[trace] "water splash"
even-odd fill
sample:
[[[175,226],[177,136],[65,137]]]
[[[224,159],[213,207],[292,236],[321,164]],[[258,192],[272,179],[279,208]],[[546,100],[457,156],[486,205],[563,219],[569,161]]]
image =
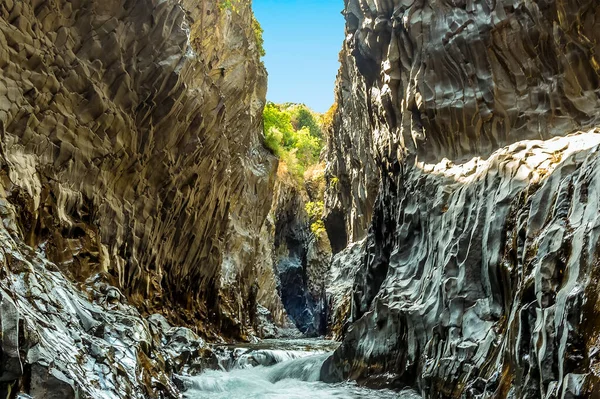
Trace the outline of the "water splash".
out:
[[[324,399],[328,398],[349,399],[367,398],[372,399],[417,399],[421,397],[411,392],[394,392],[386,390],[372,390],[360,387],[353,383],[327,384],[319,381],[321,367],[331,352],[322,352],[323,346],[315,346],[302,350],[297,346],[289,351],[289,347],[282,349],[251,348],[237,349],[246,351],[237,355],[235,361],[229,371],[208,371],[198,376],[183,379],[187,389],[184,397],[190,399],[265,399]]]

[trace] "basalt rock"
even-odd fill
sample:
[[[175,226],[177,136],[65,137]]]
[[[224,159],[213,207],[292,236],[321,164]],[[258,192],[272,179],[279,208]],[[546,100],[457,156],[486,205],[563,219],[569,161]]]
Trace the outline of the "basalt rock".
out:
[[[107,277],[100,274],[93,276],[85,282],[85,289],[73,283],[60,271],[58,266],[48,261],[42,248],[36,250],[21,242],[19,227],[15,222],[17,209],[4,196],[0,201],[0,212],[3,222],[0,226],[0,240],[2,247],[0,254],[0,309],[2,333],[0,376],[0,398],[13,398],[19,392],[21,397],[68,399],[73,398],[179,398],[179,391],[171,380],[172,373],[193,372],[210,367],[211,352],[203,340],[187,328],[172,328],[162,316],[155,315],[145,319],[138,310],[128,304],[119,289],[107,283]]]
[[[502,146],[525,139],[549,139],[556,135],[561,136],[597,122],[600,103],[598,96],[599,51],[598,4],[593,0],[579,2],[567,0],[545,1],[501,1],[490,3],[483,1],[381,1],[347,0],[345,9],[347,36],[341,60],[348,64],[341,71],[357,68],[361,76],[352,83],[359,88],[364,80],[365,91],[356,96],[366,98],[371,137],[376,151],[389,158],[390,163],[403,158],[402,152],[406,150],[419,155],[422,160],[435,161],[446,157],[452,160],[490,154]]]
[[[21,221],[23,240],[34,249],[43,244],[48,258],[74,280],[83,281],[96,273],[107,272],[132,303],[148,312],[161,311],[176,323],[204,325],[206,335],[242,336],[257,295],[255,285],[261,230],[269,210],[276,160],[261,144],[261,114],[266,92],[266,73],[259,59],[249,5],[241,3],[230,9],[215,1],[54,0],[45,2],[8,0],[0,3],[0,102],[1,162],[12,183],[22,188],[25,195],[13,199],[22,205]]]
[[[349,244],[361,240],[366,236],[371,220],[375,198],[377,194],[379,174],[375,162],[373,143],[373,137],[370,130],[367,96],[365,94],[365,82],[348,52],[342,52],[340,56],[342,63],[336,83],[335,102],[337,109],[334,115],[334,123],[328,135],[334,139],[327,140],[326,148],[328,160],[326,168],[327,188],[325,192],[325,211],[324,220],[334,253],[341,251]]]
[[[356,243],[352,244],[334,256],[330,265],[327,287],[327,296],[329,308],[329,320],[328,331],[332,339],[339,340],[344,336],[346,331],[349,326],[351,318],[352,291],[357,274],[364,273],[363,269],[365,252],[366,238]]]
[[[0,248],[0,328],[1,332],[0,387],[3,397],[28,394],[34,397],[125,398],[178,397],[177,387],[170,381],[173,373],[193,373],[217,363],[202,339],[247,338],[257,323],[258,302],[276,313],[281,301],[264,291],[276,286],[275,275],[260,272],[273,267],[263,254],[271,244],[268,221],[277,160],[262,145],[262,113],[266,90],[266,73],[259,57],[250,3],[234,1],[231,7],[215,0],[49,0],[0,1]]]
[[[598,311],[597,279],[600,268],[600,130],[600,72],[597,56],[600,44],[600,4],[596,1],[412,1],[345,1],[346,30],[342,72],[356,68],[355,87],[364,87],[365,106],[374,161],[379,171],[379,188],[365,247],[352,290],[351,322],[341,346],[322,368],[322,378],[329,381],[351,378],[372,386],[412,387],[426,398],[570,398],[599,396],[597,327]],[[362,148],[365,137],[346,143],[340,125],[362,117],[345,113],[340,107],[328,148]],[[335,164],[340,156],[335,152],[327,157]]]
[[[273,243],[273,257],[279,280],[278,291],[287,314],[299,330],[307,336],[324,335],[327,329],[327,315],[326,294],[325,290],[331,254],[329,243],[326,236],[316,235],[311,230],[311,222],[306,210],[306,204],[310,199],[306,189],[287,173],[280,170],[278,174],[273,202],[272,217],[275,221],[275,233]]]

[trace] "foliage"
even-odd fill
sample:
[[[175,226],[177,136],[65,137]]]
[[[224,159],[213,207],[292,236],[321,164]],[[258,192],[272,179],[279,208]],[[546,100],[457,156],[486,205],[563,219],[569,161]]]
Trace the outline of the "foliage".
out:
[[[336,101],[322,117],[321,119],[321,123],[323,130],[324,131],[328,131],[333,128],[334,118],[338,108],[338,105]]]
[[[263,114],[265,141],[265,145],[276,155],[288,164],[288,169],[292,174],[301,179],[306,168],[319,162],[319,157],[324,145],[323,139],[320,135],[321,129],[318,123],[319,117],[303,105],[279,105],[269,102],[265,107]]]
[[[306,166],[311,165],[318,162],[320,153],[322,149],[323,143],[319,138],[312,136],[309,129],[304,127],[296,132],[293,145],[296,150],[297,148],[297,157],[302,164]]]
[[[324,222],[322,218],[324,211],[323,195],[325,187],[324,175],[325,165],[319,163],[320,154],[324,146],[322,120],[322,116],[312,111],[303,104],[276,104],[269,102],[264,109],[263,115],[265,142],[265,146],[280,158],[282,168],[278,173],[288,173],[298,181],[304,183],[307,191],[314,200],[306,203],[305,209],[310,219],[310,227],[313,234],[317,237],[322,237],[326,232]]]
[[[321,127],[318,121],[318,117],[313,112],[303,105],[299,105],[291,110],[292,120],[293,125],[297,129],[301,129],[305,127],[309,129],[311,135],[318,138],[322,139],[323,137]]]
[[[289,173],[295,178],[296,178],[298,182],[301,182],[303,174],[304,174],[305,166],[301,163],[296,154],[297,150],[294,149],[290,151],[284,151],[280,158],[285,164]]]
[[[255,40],[259,54],[263,58],[266,54],[264,47],[264,42],[263,35],[264,31],[262,27],[259,22],[253,14],[252,17],[252,28],[254,32]],[[244,2],[248,3],[248,0],[219,0],[218,6],[221,11],[226,10],[230,10],[234,12],[238,12],[240,4]]]
[[[324,202],[320,201],[306,203],[305,209],[307,213],[311,220],[311,230],[315,236],[321,236],[321,234],[325,233],[325,226],[323,221],[322,216],[324,212]]]
[[[315,236],[319,237],[327,232],[326,231],[326,230],[324,222],[321,218],[310,225],[311,230]]]
[[[308,215],[311,219],[320,219],[324,211],[324,205],[323,201],[315,201],[313,202],[307,202],[305,208]]]
[[[233,0],[220,0],[219,5],[219,9],[222,10],[228,10],[237,11],[236,7],[234,4]]]
[[[339,183],[339,178],[337,176],[333,176],[330,181],[331,187],[333,187],[335,189]]]
[[[264,40],[263,35],[264,31],[262,27],[253,14],[252,19],[252,27],[254,31],[255,39],[258,51],[260,56],[263,57],[267,54],[264,48]]]
[[[272,152],[274,154],[281,157],[282,153],[282,149],[280,143],[282,142],[283,134],[277,127],[273,127],[268,130],[265,129],[265,141],[264,139],[265,144]]]
[[[294,129],[291,123],[291,116],[286,112],[281,110],[279,106],[269,101],[265,107],[263,112],[263,116],[265,136],[271,135],[271,129],[277,129],[281,135],[281,139],[277,145],[288,148],[292,147],[294,133],[295,133]]]

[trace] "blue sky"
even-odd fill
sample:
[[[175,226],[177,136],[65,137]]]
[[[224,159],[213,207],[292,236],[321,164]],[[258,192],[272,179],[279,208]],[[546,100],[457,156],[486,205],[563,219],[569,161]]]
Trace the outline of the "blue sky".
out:
[[[332,105],[335,79],[339,65],[338,54],[341,49],[344,37],[344,19],[341,13],[343,6],[343,0],[253,0],[253,7],[256,17],[263,27],[266,53],[264,60],[269,76],[268,100],[279,103],[284,102],[304,103],[317,112],[325,112]]]

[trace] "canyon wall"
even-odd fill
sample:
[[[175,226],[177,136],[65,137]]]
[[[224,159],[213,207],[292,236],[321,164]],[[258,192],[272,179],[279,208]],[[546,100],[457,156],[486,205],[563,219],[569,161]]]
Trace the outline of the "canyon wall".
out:
[[[307,203],[318,200],[318,189],[310,190],[311,185],[304,182],[298,182],[296,177],[285,171],[285,164],[282,164],[278,172],[278,178],[275,186],[271,218],[274,222],[273,252],[272,256],[279,283],[272,295],[279,295],[286,311],[287,315],[300,332],[307,336],[316,336],[325,335],[327,328],[327,317],[326,288],[331,252],[330,244],[325,233],[315,233],[311,228],[311,220],[306,209]]]
[[[340,106],[328,148],[329,170],[340,170],[340,147],[355,153],[344,157],[362,159],[371,142],[370,152],[378,172],[377,178],[365,167],[362,175],[346,181],[343,189],[335,189],[329,179],[329,191],[359,192],[362,182],[377,181],[379,186],[362,255],[354,249],[340,253],[356,263],[353,287],[346,292],[352,299],[346,317],[351,321],[341,346],[322,368],[322,379],[329,381],[351,378],[371,386],[413,387],[426,398],[532,398],[595,397],[598,393],[598,305],[597,282],[600,258],[600,123],[600,4],[596,1],[399,1],[345,0],[346,33],[337,93],[351,86],[357,91],[354,107]],[[347,224],[354,214],[364,214],[362,203],[351,201],[353,207],[337,218]],[[367,119],[368,126],[355,123]]]
[[[77,281],[98,273],[107,273],[136,305],[150,308],[171,306],[178,310],[171,315],[190,321],[205,319],[239,329],[237,310],[219,315],[220,303],[235,297],[223,283],[252,280],[252,271],[222,267],[225,248],[243,247],[235,265],[253,264],[257,237],[269,210],[276,160],[261,145],[261,113],[266,91],[266,73],[258,57],[249,5],[239,6],[234,10],[220,9],[217,1],[53,1],[6,1],[2,3],[0,77],[3,171],[20,191],[17,196],[23,206],[23,239],[33,248],[44,245],[48,258]],[[248,287],[242,286],[242,296],[249,297]],[[244,300],[230,305],[236,309]]]
[[[0,237],[2,350],[0,375],[2,398],[20,391],[46,397],[152,397],[177,396],[177,389],[169,377],[203,350],[203,342],[195,333],[207,338],[245,338],[256,332],[258,303],[275,314],[283,312],[280,299],[271,293],[277,279],[265,254],[270,251],[269,214],[277,160],[262,146],[262,113],[266,91],[266,73],[259,56],[250,3],[244,1],[108,0],[4,0],[0,4],[0,202],[3,221]],[[168,323],[188,326],[192,330],[171,328]]]
[[[336,81],[334,122],[327,135],[332,139],[327,140],[326,150],[328,157],[326,169],[327,187],[325,194],[325,211],[324,220],[333,251],[337,253],[349,244],[364,238],[370,225],[374,202],[378,187],[378,172],[375,162],[371,131],[368,117],[369,107],[364,88],[365,82],[352,59],[352,54],[343,51],[340,55],[341,67]]]

